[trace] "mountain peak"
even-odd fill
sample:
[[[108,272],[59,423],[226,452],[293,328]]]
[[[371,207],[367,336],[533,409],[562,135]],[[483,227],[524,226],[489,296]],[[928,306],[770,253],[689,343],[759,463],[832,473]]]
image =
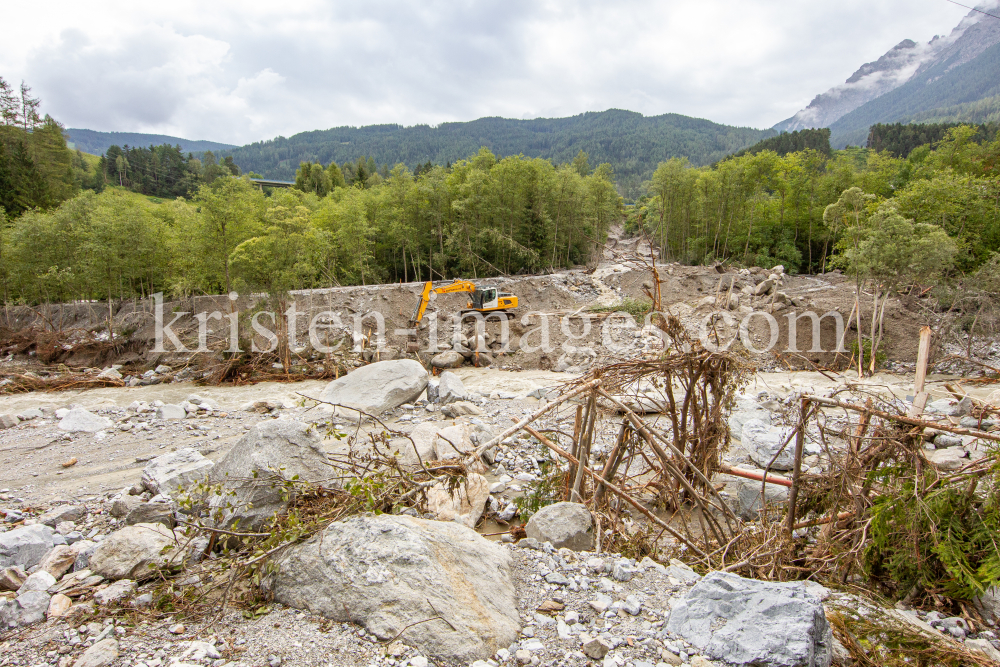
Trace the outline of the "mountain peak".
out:
[[[864,64],[844,82],[817,96],[803,109],[790,118],[775,125],[774,130],[791,131],[808,128],[826,127],[861,106],[895,89],[939,63],[947,61],[950,69],[970,61],[1000,41],[1000,21],[991,19],[976,11],[970,11],[947,36],[935,35],[927,44],[920,44],[910,39],[904,39],[875,61]],[[983,10],[1000,4],[1000,0],[990,0],[980,5]]]

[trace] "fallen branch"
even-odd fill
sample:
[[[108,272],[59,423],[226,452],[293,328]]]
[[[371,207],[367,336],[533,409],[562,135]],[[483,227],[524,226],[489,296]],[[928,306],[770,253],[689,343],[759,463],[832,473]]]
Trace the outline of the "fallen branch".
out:
[[[861,413],[867,413],[888,421],[893,421],[918,427],[935,429],[961,435],[967,435],[982,439],[1000,442],[1000,435],[948,425],[932,421],[918,419],[901,415],[895,415],[872,408],[821,397],[809,396],[809,401],[832,407],[838,407]]]
[[[474,462],[488,449],[495,446],[508,437],[521,430],[527,425],[538,419],[538,418],[571,398],[600,385],[600,380],[592,380],[563,395],[520,421],[514,426],[475,449],[468,458]]]
[[[661,519],[653,514],[647,509],[621,489],[603,478],[570,454],[547,439],[540,433],[526,426],[522,428],[550,449],[575,465],[577,465],[597,482],[602,484],[610,491],[623,499],[638,510],[653,522],[660,526],[674,537],[681,541],[706,561],[707,564],[712,565],[707,553],[690,541]]]

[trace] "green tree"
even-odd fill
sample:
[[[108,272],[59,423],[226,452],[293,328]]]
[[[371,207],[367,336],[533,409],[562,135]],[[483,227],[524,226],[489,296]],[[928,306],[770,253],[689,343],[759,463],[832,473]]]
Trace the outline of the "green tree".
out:
[[[257,235],[264,225],[265,200],[263,193],[247,179],[227,177],[218,179],[211,184],[200,187],[193,201],[201,207],[202,219],[202,230],[200,236],[200,250],[208,265],[214,268],[213,282],[223,287],[226,293],[232,292],[232,278],[230,268],[230,257],[234,249],[242,242]]]

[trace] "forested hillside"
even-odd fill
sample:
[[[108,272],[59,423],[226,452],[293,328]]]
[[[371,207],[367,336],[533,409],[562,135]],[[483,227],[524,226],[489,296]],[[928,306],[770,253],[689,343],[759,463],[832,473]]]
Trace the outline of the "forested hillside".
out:
[[[768,138],[734,154],[730,158],[756,154],[769,149],[781,156],[810,149],[815,150],[827,156],[831,154],[830,131],[827,127],[818,129],[807,129],[788,132],[783,132],[776,136]]]
[[[610,163],[624,197],[633,199],[641,194],[643,182],[649,178],[658,162],[670,157],[686,157],[694,165],[708,164],[775,134],[772,130],[733,127],[675,114],[647,117],[630,111],[611,110],[603,112],[591,112],[568,118],[524,120],[485,118],[465,123],[444,123],[436,127],[426,126],[377,125],[358,128],[344,127],[303,133],[252,144],[221,153],[232,156],[241,169],[279,180],[292,180],[301,161],[351,163],[364,156],[371,157],[379,167],[402,163],[413,169],[427,162],[443,166],[474,153],[484,145],[499,157],[518,155],[548,159],[557,164],[569,162],[583,149],[595,163]]]
[[[933,109],[916,113],[903,120],[903,122],[914,123],[954,123],[977,124],[1000,124],[1000,94],[972,102]]]
[[[1000,95],[1000,44],[995,44],[971,61],[957,66],[951,59],[942,61],[901,86],[865,104],[831,124],[832,142],[835,147],[847,145],[860,145],[865,142],[870,126],[879,123],[889,123],[901,121],[927,111],[959,105],[971,104],[989,97]]]
[[[722,161],[713,167],[693,168],[681,158],[662,163],[653,175],[648,192],[629,213],[630,228],[647,230],[666,250],[667,257],[690,264],[721,260],[743,265],[770,266],[783,263],[791,271],[818,272],[841,264],[850,248],[846,244],[852,233],[883,234],[901,273],[909,270],[907,238],[919,239],[939,228],[955,243],[954,265],[941,263],[937,270],[973,271],[1000,250],[1000,181],[995,174],[1000,156],[1000,138],[976,142],[978,128],[963,126],[948,129],[942,142],[913,149],[905,159],[863,148],[834,151],[829,157],[812,149],[781,156],[771,150]],[[856,220],[829,211],[850,190],[858,203]]]
[[[896,157],[906,158],[918,147],[929,144],[935,144],[945,139],[950,131],[961,124],[955,123],[931,123],[909,124],[898,123],[894,124],[874,124],[870,129],[866,147],[879,152],[886,151]],[[991,142],[997,135],[998,125],[977,125],[972,140],[978,143]]]
[[[103,132],[78,128],[68,128],[66,132],[68,141],[72,143],[74,148],[95,155],[104,154],[111,146],[140,146],[165,145],[178,147],[180,152],[200,154],[205,151],[216,151],[235,148],[233,145],[203,140],[190,140],[166,135],[124,132]]]

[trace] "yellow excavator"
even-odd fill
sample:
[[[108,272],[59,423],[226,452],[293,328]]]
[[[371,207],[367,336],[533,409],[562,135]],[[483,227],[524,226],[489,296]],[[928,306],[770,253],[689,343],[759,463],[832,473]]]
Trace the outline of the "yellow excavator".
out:
[[[518,298],[513,294],[502,292],[493,286],[484,286],[478,289],[472,281],[456,279],[453,283],[433,288],[432,282],[428,281],[424,286],[419,302],[414,311],[410,321],[411,327],[416,327],[422,320],[432,292],[438,294],[464,292],[471,294],[471,298],[463,312],[476,311],[484,313],[502,311],[518,307]]]

